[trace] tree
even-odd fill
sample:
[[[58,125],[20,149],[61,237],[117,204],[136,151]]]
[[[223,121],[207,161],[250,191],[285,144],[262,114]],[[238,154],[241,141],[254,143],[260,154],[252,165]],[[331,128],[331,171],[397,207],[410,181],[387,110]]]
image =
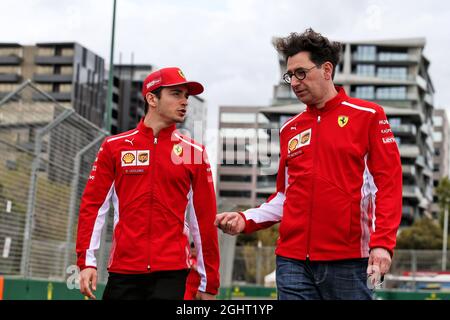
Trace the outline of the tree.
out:
[[[430,218],[424,217],[415,221],[411,227],[406,228],[401,231],[397,238],[397,249],[419,249],[440,250],[442,247],[442,230],[436,221]]]
[[[442,250],[443,237],[444,213],[445,206],[450,204],[450,179],[447,177],[443,177],[436,189],[436,193],[438,197],[439,201],[440,212],[439,221],[424,217],[424,218],[416,220],[411,227],[406,228],[402,230],[397,238],[397,249],[429,249]],[[448,241],[449,245],[450,241]]]
[[[437,193],[439,203],[440,211],[439,221],[442,229],[444,228],[444,214],[445,206],[450,204],[450,180],[448,176],[446,176],[440,180],[439,184],[436,188],[436,195]],[[448,234],[448,229],[447,232]]]

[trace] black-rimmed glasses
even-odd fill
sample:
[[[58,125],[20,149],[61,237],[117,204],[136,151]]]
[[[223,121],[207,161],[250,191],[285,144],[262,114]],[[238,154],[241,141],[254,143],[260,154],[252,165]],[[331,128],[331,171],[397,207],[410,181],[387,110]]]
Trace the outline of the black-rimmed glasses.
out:
[[[315,65],[314,66],[308,69],[302,68],[295,69],[293,73],[291,72],[287,72],[283,75],[283,79],[286,83],[290,84],[292,79],[292,76],[294,76],[300,81],[305,79],[307,75],[307,73],[313,69],[319,66]]]

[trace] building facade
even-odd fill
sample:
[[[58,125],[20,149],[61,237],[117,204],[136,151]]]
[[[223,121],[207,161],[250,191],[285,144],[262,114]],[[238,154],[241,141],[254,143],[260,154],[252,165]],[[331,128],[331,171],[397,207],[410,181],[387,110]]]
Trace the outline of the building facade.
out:
[[[144,107],[145,103],[141,92],[144,79],[153,69],[152,65],[136,64],[118,64],[114,66],[113,95],[111,133],[114,134],[127,131],[135,128],[140,120],[144,115]],[[107,87],[108,79],[105,77],[105,87]]]
[[[104,75],[104,59],[74,41],[66,43],[38,43],[34,45],[23,45],[16,43],[0,43],[0,98],[17,89],[22,82],[29,79],[33,81],[37,87],[62,104],[74,108],[78,113],[101,128],[103,123],[104,105],[104,91],[103,87]],[[24,93],[21,98],[26,102],[39,101],[44,101],[48,98],[38,93],[28,95]]]
[[[435,188],[438,186],[441,179],[449,175],[449,124],[447,114],[445,109],[434,109],[433,123],[434,129],[433,134],[434,150],[434,154],[433,179],[433,183]],[[439,213],[438,198],[434,191],[434,196],[432,210],[433,217],[438,217]]]

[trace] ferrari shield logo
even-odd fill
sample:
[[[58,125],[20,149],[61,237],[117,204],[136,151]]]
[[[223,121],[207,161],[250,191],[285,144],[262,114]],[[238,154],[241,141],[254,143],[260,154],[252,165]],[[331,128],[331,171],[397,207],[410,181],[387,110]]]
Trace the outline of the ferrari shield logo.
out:
[[[338,119],[338,124],[341,128],[347,125],[349,119],[348,116],[339,116]]]
[[[183,149],[180,145],[176,144],[178,145],[174,145],[173,149],[174,153],[178,156],[181,156],[183,151]]]

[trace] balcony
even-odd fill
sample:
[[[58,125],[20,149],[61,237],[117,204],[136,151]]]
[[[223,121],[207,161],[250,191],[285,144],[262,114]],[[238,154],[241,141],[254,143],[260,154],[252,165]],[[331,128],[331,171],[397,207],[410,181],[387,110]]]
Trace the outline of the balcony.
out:
[[[433,173],[430,169],[426,168],[424,168],[422,172],[422,174],[430,178],[431,179],[433,179]]]
[[[45,92],[53,98],[58,101],[70,101],[72,93],[70,92]],[[49,98],[40,93],[36,92],[32,94],[32,99],[36,101],[49,101]]]
[[[402,125],[391,125],[391,128],[395,135],[410,135],[414,136],[417,134],[417,130],[414,124],[404,124]]]
[[[425,168],[426,165],[425,162],[424,156],[420,155],[418,155],[415,162],[416,164],[417,165],[423,168]]]
[[[356,52],[352,54],[352,63],[368,62],[372,62],[377,64],[390,65],[406,65],[417,64],[419,61],[419,57],[416,55],[408,54],[396,56],[393,55],[389,57],[385,55],[383,57],[383,53],[375,55],[365,55]]]
[[[406,175],[415,176],[416,172],[416,169],[414,165],[402,165],[402,171],[404,175]]]
[[[74,62],[74,57],[72,56],[36,56],[35,59],[35,63],[39,65],[56,65],[54,64],[61,65],[72,65]]]
[[[0,83],[4,82],[9,83],[13,82],[17,83],[21,81],[22,77],[18,74],[11,74],[7,73],[3,74],[0,73]]]
[[[14,55],[10,55],[6,56],[0,56],[0,65],[20,65],[22,61],[22,58],[18,56]]]
[[[244,182],[223,182],[223,181],[219,183],[218,188],[219,190],[238,191],[250,191],[253,189],[253,185],[252,183]]]
[[[420,152],[419,147],[415,145],[411,145],[401,144],[399,147],[401,156],[404,157],[411,158],[415,158],[419,156]]]
[[[253,168],[251,167],[238,167],[230,165],[220,165],[218,169],[218,175],[251,175],[253,172]]]
[[[56,82],[71,83],[73,79],[73,75],[71,74],[34,74],[33,77],[33,81],[43,83],[52,83]]]
[[[423,123],[420,128],[420,131],[424,134],[431,137],[432,133],[433,126],[429,124],[425,123]]]
[[[419,188],[416,186],[403,186],[403,197],[405,198],[409,198],[414,199],[418,201],[420,201],[423,197],[421,193]]]
[[[432,95],[428,94],[426,94],[424,99],[426,103],[428,103],[430,105],[434,105],[434,99]]]

